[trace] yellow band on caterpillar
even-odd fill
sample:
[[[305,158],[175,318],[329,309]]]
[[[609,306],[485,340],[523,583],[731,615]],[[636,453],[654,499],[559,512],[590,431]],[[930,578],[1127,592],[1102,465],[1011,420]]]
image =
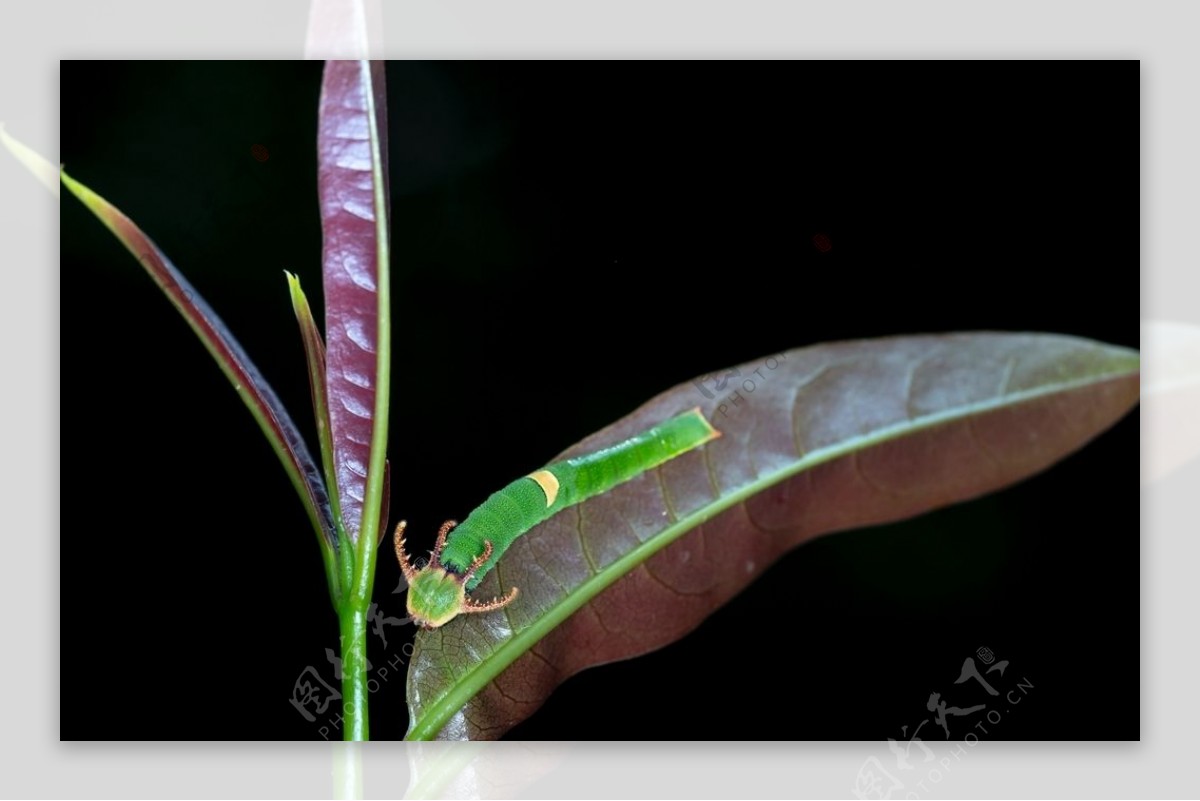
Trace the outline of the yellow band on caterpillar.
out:
[[[527,476],[536,482],[542,489],[546,497],[546,506],[549,507],[553,504],[557,496],[559,489],[559,481],[549,470],[539,470]]]

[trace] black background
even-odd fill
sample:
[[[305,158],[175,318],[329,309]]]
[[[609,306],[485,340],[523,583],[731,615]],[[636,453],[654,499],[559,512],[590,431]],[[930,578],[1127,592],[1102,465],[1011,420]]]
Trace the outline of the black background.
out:
[[[442,519],[462,516],[490,492],[668,387],[723,366],[826,340],[949,330],[1041,330],[1138,346],[1138,63],[546,62],[540,63],[395,63],[388,66],[393,225],[393,519],[407,518],[415,551],[429,547]],[[905,522],[822,539],[796,550],[688,637],[652,655],[587,671],[566,682],[512,737],[548,739],[878,739],[912,733],[933,690],[960,707],[988,701],[972,684],[953,685],[963,661],[983,645],[1010,662],[1001,689],[1025,679],[1034,689],[981,739],[1136,739],[1139,735],[1137,413],[1048,471],[994,495]],[[318,739],[329,720],[307,721],[288,703],[297,677],[310,664],[329,680],[337,633],[311,528],[274,455],[205,351],[120,244],[65,191],[62,203],[63,523],[61,549],[61,736],[65,739]],[[179,266],[238,336],[306,433],[312,434],[304,360],[281,271],[295,271],[320,310],[320,240],[314,155],[319,63],[63,63],[61,154],[68,170],[130,215]],[[372,737],[401,738],[406,728],[403,667],[372,694]],[[404,616],[396,564],[384,550],[375,595],[386,615]],[[371,645],[376,665],[399,661],[412,630],[392,627]],[[970,730],[965,718],[950,718],[956,739]],[[834,246],[824,254],[812,242],[822,232]],[[942,738],[931,720],[920,736]]]

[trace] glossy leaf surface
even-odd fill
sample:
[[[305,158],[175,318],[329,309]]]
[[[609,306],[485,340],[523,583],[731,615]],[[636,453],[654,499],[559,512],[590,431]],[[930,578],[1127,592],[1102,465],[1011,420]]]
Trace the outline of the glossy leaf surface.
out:
[[[382,470],[387,406],[377,402],[387,396],[378,386],[386,374],[390,338],[388,311],[387,259],[388,255],[388,212],[386,110],[383,67],[380,62],[332,61],[326,63],[320,100],[318,138],[318,181],[323,234],[323,267],[326,313],[326,387],[338,505],[349,538],[356,543],[363,521],[370,469]],[[381,500],[377,494],[373,503],[377,509]]]
[[[545,522],[518,540],[477,591],[484,598],[518,585],[521,597],[499,613],[459,618],[436,631],[419,632],[409,674],[410,738],[494,739],[532,713],[563,680],[584,668],[645,653],[683,637],[791,548],[818,535],[892,521],[991,492],[1038,472],[1080,447],[1128,412],[1139,397],[1139,358],[1137,352],[1072,337],[1026,334],[972,333],[830,343],[779,354],[668,390],[623,419],[564,452],[563,457],[593,452],[699,403],[723,437]]]

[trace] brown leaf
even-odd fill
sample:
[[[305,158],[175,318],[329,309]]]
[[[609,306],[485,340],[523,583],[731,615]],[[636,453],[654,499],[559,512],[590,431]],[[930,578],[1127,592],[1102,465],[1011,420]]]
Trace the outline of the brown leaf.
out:
[[[650,652],[683,637],[788,550],[818,535],[892,521],[994,491],[1046,468],[1106,429],[1138,403],[1140,359],[1134,351],[1072,337],[1032,334],[974,333],[833,343],[790,351],[670,389],[618,422],[564,452],[563,456],[588,453],[632,435],[699,403],[723,437],[549,520],[518,539],[476,592],[483,599],[518,585],[519,599],[500,613],[461,617],[439,630],[418,633],[409,675],[410,738],[494,739],[534,712],[563,680],[585,668]]]

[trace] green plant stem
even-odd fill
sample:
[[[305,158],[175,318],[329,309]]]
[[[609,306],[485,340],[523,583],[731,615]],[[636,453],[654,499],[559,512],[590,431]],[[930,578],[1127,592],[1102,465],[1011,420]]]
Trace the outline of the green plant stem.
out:
[[[339,616],[342,666],[343,725],[344,741],[364,741],[369,739],[366,632],[369,603],[369,594],[362,600],[356,592],[346,597],[344,607]]]
[[[369,741],[367,634],[367,627],[373,588],[377,551],[375,538],[379,528],[377,523],[361,533],[358,542],[354,543],[343,536],[339,550],[339,559],[344,590],[339,615],[342,667],[343,739],[347,741]],[[374,508],[378,509],[381,479],[368,480],[368,509],[372,508],[371,495],[374,490]],[[381,478],[382,468],[374,473]]]

